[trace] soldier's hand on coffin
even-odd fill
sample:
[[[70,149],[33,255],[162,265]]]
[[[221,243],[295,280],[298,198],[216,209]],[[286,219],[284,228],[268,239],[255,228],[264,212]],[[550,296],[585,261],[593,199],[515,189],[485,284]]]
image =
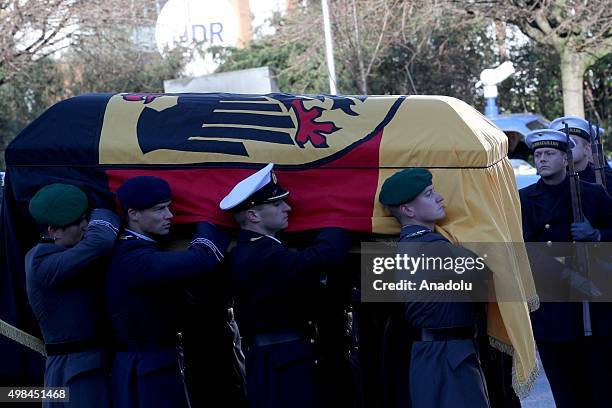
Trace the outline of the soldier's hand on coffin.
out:
[[[94,220],[101,221],[109,223],[112,228],[117,231],[120,226],[120,220],[119,216],[112,211],[108,209],[104,208],[97,208],[92,211],[90,217],[90,222]]]
[[[571,228],[572,238],[577,241],[584,241],[591,242],[600,240],[600,233],[598,229],[593,228],[587,218],[585,217],[583,222],[577,223],[572,223]]]
[[[213,242],[222,255],[225,253],[230,242],[230,238],[228,234],[224,233],[221,229],[214,224],[207,221],[197,222],[196,227],[195,238],[205,238]]]
[[[602,292],[593,282],[572,269],[565,268],[562,273],[562,278],[569,281],[570,286],[577,291],[589,297],[598,297],[602,296]]]

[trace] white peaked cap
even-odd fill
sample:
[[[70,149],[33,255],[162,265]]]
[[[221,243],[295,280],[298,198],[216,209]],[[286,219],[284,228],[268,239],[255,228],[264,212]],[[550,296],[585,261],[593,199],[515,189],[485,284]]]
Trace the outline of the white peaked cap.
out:
[[[251,196],[274,181],[274,186],[277,186],[272,171],[274,164],[270,163],[260,170],[239,182],[222,200],[220,203],[220,209],[225,210],[230,210],[242,204]],[[268,202],[288,196],[288,193],[279,186],[272,191],[276,194],[272,196],[267,196],[263,202]],[[249,205],[256,205],[255,201]],[[268,190],[266,188],[262,193]]]

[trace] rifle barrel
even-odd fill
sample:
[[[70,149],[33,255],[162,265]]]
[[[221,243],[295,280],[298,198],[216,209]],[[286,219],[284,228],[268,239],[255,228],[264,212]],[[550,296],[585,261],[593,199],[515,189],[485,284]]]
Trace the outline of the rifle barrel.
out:
[[[599,133],[599,127],[596,121],[595,128],[595,136],[592,135],[592,127],[589,121],[589,133],[591,137],[591,150],[595,169],[595,173],[596,183],[600,185],[607,191],[605,168],[606,165],[601,141],[601,137]]]

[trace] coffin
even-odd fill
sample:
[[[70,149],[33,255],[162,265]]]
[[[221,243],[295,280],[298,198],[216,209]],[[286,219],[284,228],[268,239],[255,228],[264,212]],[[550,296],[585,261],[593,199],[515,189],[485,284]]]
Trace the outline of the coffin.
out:
[[[230,214],[221,211],[217,205],[238,181],[272,161],[280,183],[291,192],[290,203],[293,209],[288,232],[311,230],[326,226],[338,226],[367,235],[374,234],[396,235],[401,227],[377,202],[382,181],[400,169],[423,166],[433,171],[435,188],[445,197],[447,217],[439,226],[439,231],[455,242],[522,242],[520,207],[514,174],[507,157],[507,137],[492,122],[464,102],[445,96],[374,96],[194,94],[88,94],[57,103],[24,129],[6,149],[7,185],[2,211],[3,245],[1,279],[6,306],[0,317],[27,330],[35,330],[27,313],[19,315],[10,309],[23,300],[23,255],[37,240],[36,228],[27,211],[27,202],[40,187],[53,182],[72,183],[85,189],[93,205],[114,205],[113,193],[125,179],[138,175],[156,175],[171,183],[176,224],[207,220],[228,226],[236,226]],[[523,395],[536,372],[535,350],[528,309],[538,303],[525,254],[508,252],[488,257],[497,293],[518,292],[519,302],[501,302],[489,306],[489,333],[494,344],[515,355],[516,391]]]

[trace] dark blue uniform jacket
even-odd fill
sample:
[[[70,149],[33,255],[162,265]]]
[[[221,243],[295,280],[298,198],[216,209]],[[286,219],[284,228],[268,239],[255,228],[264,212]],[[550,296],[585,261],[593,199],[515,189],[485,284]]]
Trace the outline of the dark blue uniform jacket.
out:
[[[325,228],[317,236],[313,245],[301,251],[292,251],[273,238],[247,230],[242,230],[230,258],[232,281],[236,296],[238,320],[242,334],[251,345],[247,353],[247,395],[251,407],[317,407],[321,405],[318,374],[315,365],[316,356],[313,345],[307,337],[260,347],[253,344],[254,337],[261,334],[299,332],[304,333],[314,314],[317,290],[320,284],[321,274],[342,260],[350,247],[350,241],[343,230],[336,228]]]
[[[117,407],[147,406],[180,407],[186,404],[183,380],[179,372],[176,342],[182,303],[182,286],[191,278],[202,276],[213,271],[220,263],[227,244],[227,238],[220,234],[211,223],[199,223],[194,241],[187,251],[162,251],[155,241],[148,240],[126,231],[118,242],[107,277],[106,285],[109,311],[111,315],[114,334],[117,344],[117,352],[113,369],[113,401]],[[217,250],[205,242],[205,238],[216,245]]]
[[[325,269],[340,262],[346,256],[350,242],[343,230],[334,228],[323,229],[311,247],[301,251],[289,251],[284,245],[269,237],[258,233],[246,230],[241,231],[236,248],[232,251],[230,260],[231,266],[232,281],[237,300],[241,331],[246,338],[254,334],[279,330],[296,329],[304,329],[308,321],[312,319],[312,294],[320,285],[321,274]]]
[[[596,183],[596,177],[593,163],[588,163],[587,167],[582,171],[578,172],[580,180],[592,183]],[[608,165],[604,164],[605,165],[604,169],[606,184],[606,189],[608,192],[612,191],[612,169]]]
[[[546,186],[542,180],[519,191],[521,201],[523,232],[524,242],[572,242],[571,226],[573,222],[569,178],[557,186]],[[582,303],[571,303],[550,302],[542,304],[540,308],[532,314],[532,320],[535,339],[545,341],[574,341],[583,335]],[[593,227],[600,230],[602,242],[612,242],[612,201],[601,186],[581,181],[580,184],[583,213]],[[548,279],[558,279],[564,265],[549,257],[544,257],[530,250],[530,259],[533,264],[532,269],[536,270],[534,278],[538,287],[544,287],[539,283]],[[593,335],[612,336],[612,324],[610,304],[592,302],[590,307]],[[567,256],[571,254],[558,254]]]

